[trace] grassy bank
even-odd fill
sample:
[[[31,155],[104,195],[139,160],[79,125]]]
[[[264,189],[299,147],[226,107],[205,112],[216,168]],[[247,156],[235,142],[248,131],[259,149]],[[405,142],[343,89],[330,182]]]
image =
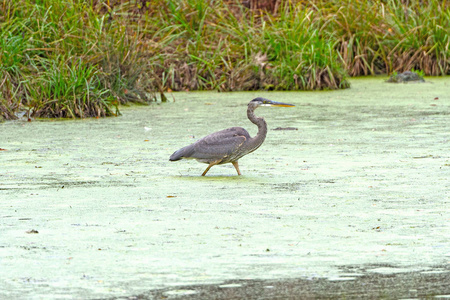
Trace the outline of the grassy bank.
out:
[[[255,5],[256,1],[250,1],[250,9],[234,1],[211,1],[191,0],[171,1],[155,0],[117,1],[79,0],[0,0],[0,118],[14,119],[18,110],[26,110],[33,117],[96,117],[118,115],[118,105],[130,102],[148,103],[158,98],[165,99],[164,93],[171,90],[303,90],[348,88],[347,77],[417,69],[428,75],[444,75],[449,73],[449,33],[450,11],[445,0],[407,1],[408,5],[395,1],[324,0],[298,1],[259,1],[267,5]]]

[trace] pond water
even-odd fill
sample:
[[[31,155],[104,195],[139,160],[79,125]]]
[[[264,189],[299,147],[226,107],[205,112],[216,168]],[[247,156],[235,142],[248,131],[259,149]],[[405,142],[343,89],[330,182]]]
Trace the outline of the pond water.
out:
[[[0,298],[59,298],[69,294],[78,299],[136,294],[150,289],[188,284],[219,283],[229,279],[266,279],[299,277],[352,278],[362,275],[357,270],[372,272],[440,271],[450,260],[450,224],[449,220],[450,174],[450,78],[426,78],[430,83],[397,85],[385,83],[386,78],[352,79],[349,90],[313,92],[256,92],[234,93],[196,92],[174,94],[175,102],[136,107],[121,107],[122,117],[104,119],[12,121],[0,125]],[[246,118],[247,102],[258,96],[294,104],[294,108],[260,107],[255,113],[267,120],[269,131],[265,142],[258,150],[239,160],[242,176],[237,176],[232,164],[213,166],[205,177],[200,176],[207,165],[190,160],[169,162],[169,156],[176,150],[212,132],[234,126],[243,126],[254,136],[257,130]],[[272,130],[278,127],[293,127],[299,130]]]

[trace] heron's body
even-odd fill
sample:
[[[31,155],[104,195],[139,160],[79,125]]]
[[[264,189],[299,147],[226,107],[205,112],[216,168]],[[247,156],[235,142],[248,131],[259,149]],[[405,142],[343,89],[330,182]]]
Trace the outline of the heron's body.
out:
[[[202,175],[203,176],[207,173],[212,166],[227,163],[232,163],[236,169],[238,175],[241,175],[238,164],[238,160],[245,155],[250,153],[259,148],[266,138],[267,130],[267,124],[263,118],[255,116],[254,111],[258,106],[293,106],[293,105],[271,101],[263,98],[255,98],[248,105],[247,115],[250,121],[258,126],[258,132],[255,137],[251,137],[245,129],[240,127],[233,127],[216,132],[209,135],[188,146],[182,148],[173,153],[170,158],[170,161],[176,161],[182,159],[196,159],[197,161],[209,164],[209,165]]]

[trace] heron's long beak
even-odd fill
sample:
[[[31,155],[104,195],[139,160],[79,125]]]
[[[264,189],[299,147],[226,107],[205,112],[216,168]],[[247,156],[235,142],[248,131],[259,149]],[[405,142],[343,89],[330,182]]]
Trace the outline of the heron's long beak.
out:
[[[279,102],[269,100],[267,103],[264,103],[269,106],[288,107],[294,107],[295,105]]]

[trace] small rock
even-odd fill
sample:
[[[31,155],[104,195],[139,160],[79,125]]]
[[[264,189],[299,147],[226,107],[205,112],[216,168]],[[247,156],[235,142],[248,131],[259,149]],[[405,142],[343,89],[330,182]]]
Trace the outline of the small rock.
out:
[[[425,82],[425,80],[418,74],[414,72],[409,71],[405,71],[405,72],[399,74],[395,74],[390,77],[386,82],[392,83],[396,83],[415,82]]]

